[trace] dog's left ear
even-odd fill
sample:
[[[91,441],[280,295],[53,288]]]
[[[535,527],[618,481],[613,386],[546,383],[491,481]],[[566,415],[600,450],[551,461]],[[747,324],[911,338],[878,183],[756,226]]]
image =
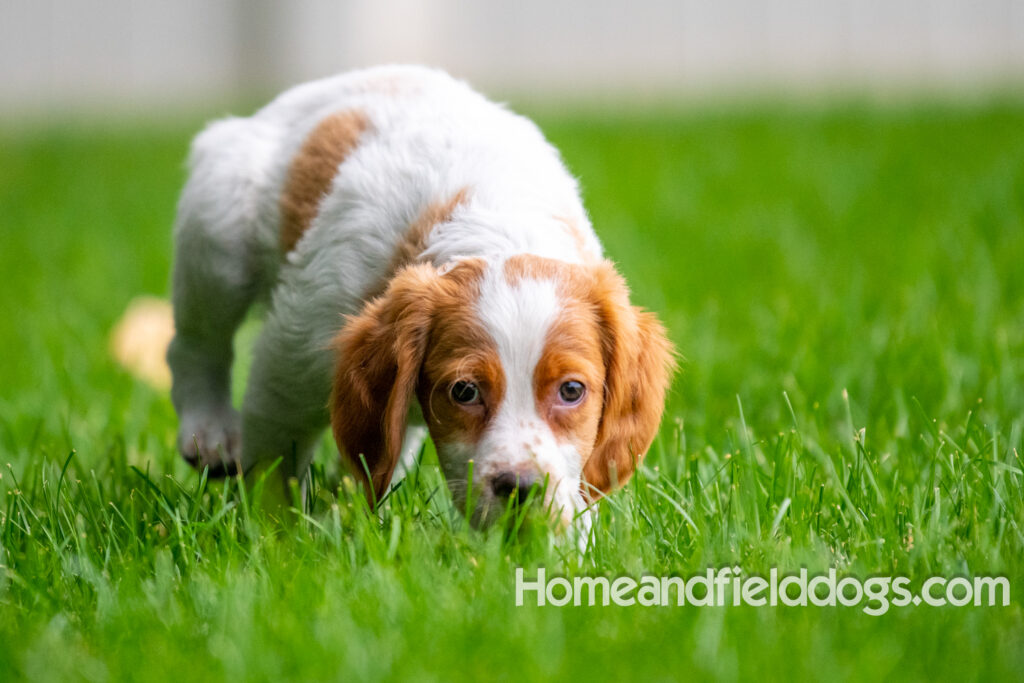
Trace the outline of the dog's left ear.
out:
[[[602,351],[606,373],[603,408],[595,447],[584,467],[583,493],[591,501],[626,483],[646,453],[656,434],[664,407],[665,396],[675,367],[674,350],[663,326],[654,315],[629,304],[627,285],[609,261],[593,265],[592,302],[598,314]]]
[[[396,275],[383,295],[367,304],[360,314],[350,317],[335,343],[338,359],[329,405],[332,428],[338,447],[349,461],[355,474],[363,479],[372,502],[381,498],[388,487],[399,459],[408,413],[428,341],[432,311],[430,292],[438,274],[431,265],[421,264],[406,267]]]

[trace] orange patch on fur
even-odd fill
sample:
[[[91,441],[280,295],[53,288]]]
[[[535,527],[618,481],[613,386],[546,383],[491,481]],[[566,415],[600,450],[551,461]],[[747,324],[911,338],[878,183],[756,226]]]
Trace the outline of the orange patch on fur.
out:
[[[657,433],[667,392],[675,366],[675,352],[663,326],[653,314],[630,305],[626,283],[609,262],[604,261],[592,267],[595,278],[591,295],[600,322],[602,350],[606,372],[603,409],[597,442],[590,458],[584,465],[584,496],[595,499],[626,483],[649,448]]]
[[[360,314],[350,317],[334,344],[339,356],[330,399],[331,422],[336,442],[356,473],[368,484],[368,496],[383,496],[399,458],[407,415],[413,395],[417,394],[433,436],[472,431],[473,420],[456,423],[448,395],[448,386],[470,370],[484,377],[498,395],[503,390],[497,379],[497,353],[488,354],[486,335],[477,322],[470,303],[477,299],[484,270],[483,260],[465,260],[443,275],[429,263],[406,266],[395,275],[383,295],[369,302]]]
[[[416,263],[426,247],[429,236],[437,226],[450,221],[456,209],[466,202],[469,193],[467,188],[463,188],[444,201],[434,201],[427,205],[410,225],[396,247],[391,260],[384,273],[384,278],[364,294],[364,299],[368,300],[380,295],[386,289],[389,279],[404,266]]]
[[[538,406],[557,437],[573,440],[584,461],[584,495],[593,501],[628,481],[656,435],[675,362],[674,351],[664,329],[654,315],[629,304],[627,285],[608,260],[579,265],[528,255],[516,255],[505,262],[505,276],[511,284],[524,278],[555,280],[565,311],[550,331],[534,379]],[[575,373],[587,387],[588,397],[577,408],[553,410],[558,384]],[[593,410],[599,404],[600,412],[595,435]]]
[[[537,410],[560,442],[571,442],[585,463],[595,447],[602,409],[605,373],[600,323],[591,296],[595,280],[593,267],[528,255],[516,255],[505,262],[505,275],[510,284],[526,278],[555,281],[562,308],[558,318],[548,332],[542,353],[534,372],[533,381]],[[560,402],[558,392],[562,383],[570,380],[579,381],[588,389],[579,404],[568,406]]]
[[[283,253],[290,252],[308,228],[316,215],[323,197],[327,193],[340,165],[351,153],[370,123],[361,111],[351,110],[335,113],[323,119],[309,134],[291,164],[280,200],[281,222],[280,244]]]
[[[443,444],[457,442],[468,445],[475,445],[483,435],[484,430],[503,400],[505,391],[505,376],[496,347],[476,318],[463,312],[465,302],[453,302],[438,307],[430,348],[425,359],[418,388],[418,396],[423,414],[435,443]],[[482,404],[473,406],[456,405],[449,395],[452,385],[459,380],[474,382],[481,393]]]
[[[533,381],[537,411],[559,441],[571,443],[584,462],[588,460],[595,446],[602,409],[602,389],[605,377],[598,320],[588,305],[582,301],[565,301],[562,313],[548,333],[543,351],[535,369]],[[567,381],[579,381],[586,387],[584,397],[576,405],[564,405],[559,399],[560,386]]]

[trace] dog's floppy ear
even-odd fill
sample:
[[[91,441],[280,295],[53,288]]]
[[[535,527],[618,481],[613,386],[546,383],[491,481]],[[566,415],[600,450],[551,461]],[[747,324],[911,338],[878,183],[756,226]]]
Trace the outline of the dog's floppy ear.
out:
[[[583,493],[590,499],[595,499],[628,481],[656,435],[664,405],[665,397],[675,366],[674,351],[663,326],[654,315],[631,305],[628,298],[628,290],[623,279],[608,261],[594,265],[593,305],[598,313],[602,351],[606,373],[602,414],[595,447],[584,467]]]
[[[338,358],[329,405],[332,427],[338,447],[367,486],[367,495],[378,501],[386,490],[399,459],[407,416],[429,337],[432,310],[430,292],[437,277],[436,270],[427,263],[406,267],[395,276],[384,294],[368,303],[358,315],[350,317],[334,343]]]

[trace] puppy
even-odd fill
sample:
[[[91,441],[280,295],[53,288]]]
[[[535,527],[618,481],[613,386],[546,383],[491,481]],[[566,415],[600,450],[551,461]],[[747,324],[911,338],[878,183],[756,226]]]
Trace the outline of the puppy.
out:
[[[542,485],[547,503],[564,526],[587,517],[588,504],[628,480],[656,434],[673,365],[673,350],[659,321],[629,304],[627,285],[606,259],[582,205],[576,182],[536,126],[439,71],[418,67],[379,67],[312,82],[288,90],[252,117],[217,120],[194,139],[175,228],[173,299],[176,334],[167,353],[173,375],[172,400],[180,419],[179,446],[185,460],[216,475],[282,459],[284,475],[303,478],[322,430],[330,423],[340,450],[373,499],[384,495],[400,462],[415,458],[428,429],[455,502],[462,510],[471,487],[474,522],[484,522],[535,485]],[[234,332],[255,299],[270,299],[257,347],[240,416],[232,407],[229,390]]]

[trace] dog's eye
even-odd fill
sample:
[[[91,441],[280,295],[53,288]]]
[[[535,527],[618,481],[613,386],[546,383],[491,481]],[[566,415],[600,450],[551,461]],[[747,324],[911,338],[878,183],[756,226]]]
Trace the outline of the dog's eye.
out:
[[[478,387],[474,383],[466,381],[458,381],[453,384],[450,392],[452,398],[456,403],[464,405],[472,405],[480,402],[480,393]]]
[[[566,381],[559,388],[559,396],[562,401],[567,404],[575,404],[582,400],[586,390],[583,384],[577,381]]]

